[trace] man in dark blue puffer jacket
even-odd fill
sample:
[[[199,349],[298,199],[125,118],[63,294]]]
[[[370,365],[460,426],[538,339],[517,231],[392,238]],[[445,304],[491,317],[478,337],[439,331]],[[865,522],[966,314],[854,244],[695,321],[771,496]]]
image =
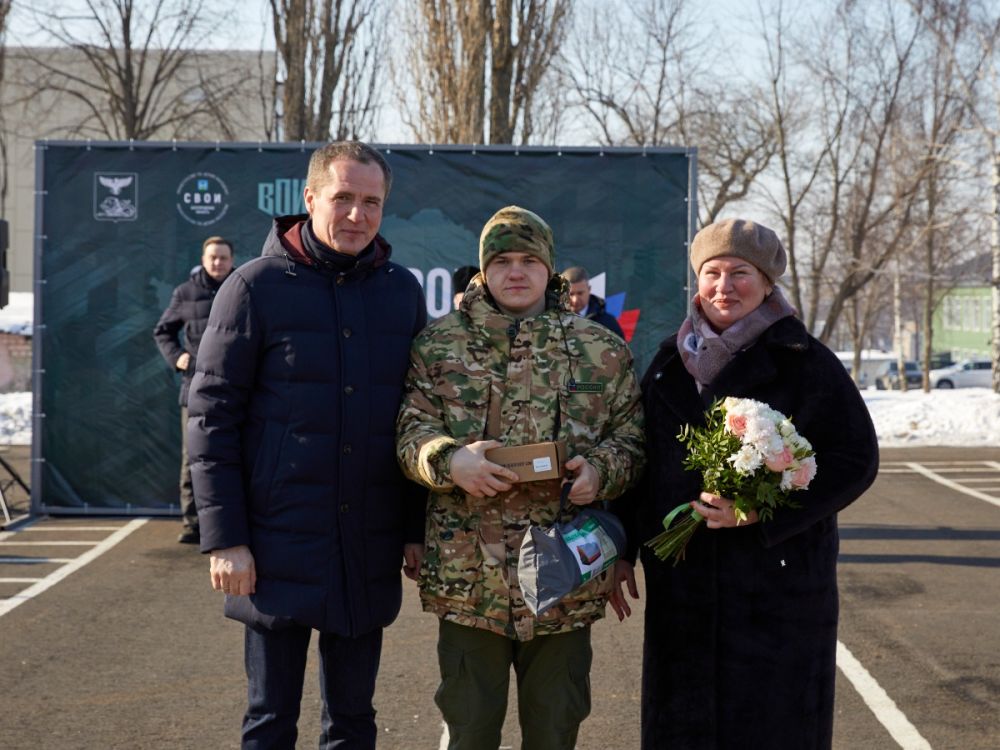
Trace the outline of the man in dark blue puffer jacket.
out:
[[[408,365],[411,338],[426,324],[426,307],[418,282],[408,270],[389,261],[391,247],[378,233],[392,172],[380,154],[362,142],[327,144],[312,155],[304,195],[308,216],[277,217],[261,256],[234,271],[217,295],[202,342],[189,400],[189,453],[200,522],[202,551],[210,554],[212,587],[226,593],[226,615],[246,623],[245,651],[249,704],[243,723],[243,748],[293,748],[311,630],[318,630],[323,703],[321,748],[374,748],[376,732],[372,702],[384,628],[396,618],[401,602],[400,566],[414,578],[422,555],[424,495],[404,478],[394,458],[394,426]]]

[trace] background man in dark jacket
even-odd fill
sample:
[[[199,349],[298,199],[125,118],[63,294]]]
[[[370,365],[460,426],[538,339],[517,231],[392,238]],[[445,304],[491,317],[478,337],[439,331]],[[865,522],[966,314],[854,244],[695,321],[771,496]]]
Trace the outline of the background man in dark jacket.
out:
[[[624,333],[616,318],[606,312],[606,307],[604,299],[591,293],[588,272],[582,267],[576,266],[565,269],[561,275],[569,284],[570,307],[575,313],[600,324],[612,331],[624,339]]]
[[[426,323],[426,306],[417,280],[407,269],[389,261],[391,247],[378,233],[392,172],[379,153],[362,142],[327,144],[312,155],[304,195],[308,215],[276,218],[261,255],[235,271],[219,292],[205,333],[189,402],[189,451],[201,526],[201,549],[210,554],[212,587],[226,593],[226,615],[244,622],[249,705],[243,721],[243,747],[293,748],[311,630],[318,630],[323,707],[320,747],[374,748],[376,735],[372,702],[384,628],[396,618],[402,600],[400,566],[415,577],[422,553],[424,496],[404,479],[394,457],[394,421],[401,399],[411,339]]]
[[[174,289],[169,305],[160,318],[153,333],[158,348],[170,367],[182,374],[179,400],[181,416],[181,436],[180,503],[183,527],[178,542],[194,544],[200,541],[198,520],[188,463],[186,433],[188,392],[195,369],[199,345],[208,320],[211,307],[217,291],[233,267],[233,247],[229,241],[219,236],[211,236],[203,242],[201,265],[192,271],[188,280]]]

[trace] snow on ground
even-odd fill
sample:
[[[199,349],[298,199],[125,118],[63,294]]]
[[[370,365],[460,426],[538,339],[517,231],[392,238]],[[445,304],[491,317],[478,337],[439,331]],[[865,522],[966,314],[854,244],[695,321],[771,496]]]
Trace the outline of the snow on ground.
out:
[[[985,388],[967,388],[951,390],[936,390],[926,394],[921,391],[895,392],[868,390],[861,392],[873,418],[880,443],[882,447],[931,446],[1000,446],[1000,396]],[[31,393],[10,393],[0,395],[0,444],[31,444]]]
[[[10,292],[8,304],[0,310],[0,331],[30,336],[33,332],[33,321],[34,305],[33,294],[29,292]]]
[[[29,445],[31,441],[31,434],[32,394],[28,392],[16,392],[12,393],[0,394],[0,444],[9,445]]]
[[[862,393],[873,419],[881,447],[930,446],[1000,446],[1000,396],[986,388],[964,388],[952,390],[935,390],[929,393],[918,390],[906,392],[867,390]]]

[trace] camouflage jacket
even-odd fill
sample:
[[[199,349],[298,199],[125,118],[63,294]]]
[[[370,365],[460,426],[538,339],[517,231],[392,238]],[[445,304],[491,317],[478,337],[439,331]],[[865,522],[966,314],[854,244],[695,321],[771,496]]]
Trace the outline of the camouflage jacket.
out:
[[[631,354],[624,342],[602,326],[572,314],[558,295],[550,295],[545,312],[519,321],[499,312],[489,300],[480,275],[472,282],[459,310],[432,323],[413,342],[405,395],[397,423],[397,453],[405,474],[431,489],[427,513],[426,550],[419,580],[423,609],[460,624],[482,628],[519,640],[585,626],[602,616],[611,584],[609,571],[577,590],[536,620],[525,604],[516,579],[519,550],[528,524],[549,525],[558,515],[560,481],[553,480],[522,483],[492,498],[472,498],[452,483],[449,473],[450,456],[457,447],[490,437],[512,446],[552,440],[559,420],[558,438],[566,442],[568,458],[582,454],[600,474],[599,501],[617,497],[635,481],[644,464],[642,412]]]

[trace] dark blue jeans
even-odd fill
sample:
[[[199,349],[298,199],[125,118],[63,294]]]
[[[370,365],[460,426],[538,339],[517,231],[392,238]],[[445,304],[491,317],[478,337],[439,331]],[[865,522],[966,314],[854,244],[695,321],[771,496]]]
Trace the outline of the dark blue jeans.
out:
[[[277,630],[245,627],[245,664],[248,680],[248,707],[243,723],[242,748],[253,750],[293,750],[296,744],[298,719],[309,644],[312,630],[305,626],[294,625]],[[356,639],[323,633],[319,634],[320,686],[323,703],[322,728],[319,744],[320,750],[374,750],[376,739],[375,712],[372,702],[382,643],[382,630],[379,629]]]

